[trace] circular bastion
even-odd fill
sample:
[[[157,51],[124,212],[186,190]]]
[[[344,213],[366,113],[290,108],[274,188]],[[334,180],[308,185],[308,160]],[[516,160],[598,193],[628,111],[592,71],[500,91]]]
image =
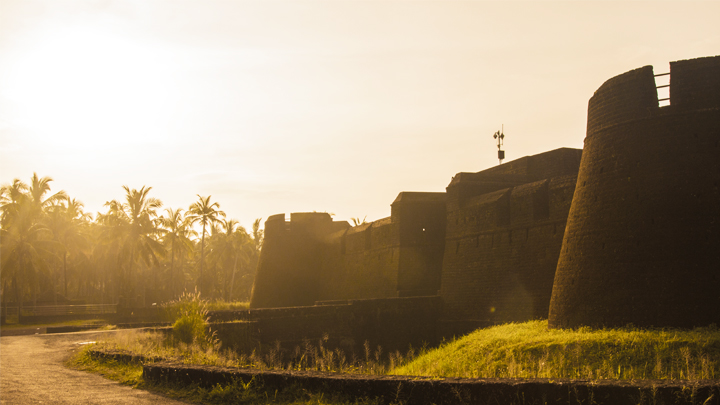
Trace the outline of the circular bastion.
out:
[[[570,210],[555,277],[549,313],[550,327],[610,327],[630,324],[646,327],[692,327],[720,323],[720,56],[670,62],[670,105],[659,107],[655,77],[651,65],[636,69],[607,80],[589,100],[587,131],[575,193]]]

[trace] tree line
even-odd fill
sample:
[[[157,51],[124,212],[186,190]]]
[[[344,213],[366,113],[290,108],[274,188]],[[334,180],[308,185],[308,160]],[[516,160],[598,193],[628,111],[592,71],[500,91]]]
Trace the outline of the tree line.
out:
[[[187,208],[164,208],[161,200],[150,196],[151,186],[134,189],[124,186],[125,198],[104,203],[105,211],[92,215],[84,211],[84,205],[63,191],[51,193],[51,177],[38,177],[35,172],[28,184],[16,178],[12,183],[0,187],[0,293],[3,306],[12,303],[20,306],[76,303],[117,304],[128,307],[141,307],[174,299],[183,292],[197,289],[204,297],[229,301],[249,300],[263,235],[258,218],[249,232],[236,220],[227,219],[218,202],[211,202],[211,196],[201,197]]]

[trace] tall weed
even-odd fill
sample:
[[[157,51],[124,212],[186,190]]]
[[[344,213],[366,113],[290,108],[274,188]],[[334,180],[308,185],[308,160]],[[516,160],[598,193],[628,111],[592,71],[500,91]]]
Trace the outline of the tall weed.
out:
[[[169,302],[163,305],[173,323],[173,337],[178,341],[188,345],[196,344],[203,348],[213,347],[217,345],[217,340],[214,333],[208,330],[208,302],[202,299],[199,292],[196,289],[195,292],[185,292],[177,299]]]

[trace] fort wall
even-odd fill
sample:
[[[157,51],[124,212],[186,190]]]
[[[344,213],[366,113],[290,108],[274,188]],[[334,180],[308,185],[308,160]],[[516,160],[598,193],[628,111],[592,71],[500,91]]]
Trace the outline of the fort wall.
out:
[[[296,213],[286,222],[284,214],[270,217],[266,223],[266,233],[250,308],[271,308],[301,306],[349,300],[403,297],[441,296],[445,304],[444,319],[469,321],[474,325],[486,325],[511,321],[523,321],[547,316],[554,275],[582,151],[568,148],[561,149],[523,158],[476,173],[459,173],[452,180],[445,193],[401,192],[391,206],[391,217],[353,227],[344,222],[335,222],[325,213]]]
[[[325,287],[325,281],[328,277],[327,268],[321,265],[327,242],[328,236],[349,227],[348,222],[334,222],[328,213],[292,213],[290,222],[285,222],[285,214],[273,215],[266,220],[264,245],[260,257],[251,299],[251,307],[257,308],[266,307],[302,306],[313,305],[315,301],[323,298]]]
[[[648,66],[619,75],[603,84],[589,101],[587,134],[575,194],[569,214],[556,274],[549,315],[550,325],[555,327],[602,326],[620,326],[630,323],[640,326],[687,327],[706,325],[720,321],[720,278],[718,271],[720,264],[720,78],[720,56],[671,63],[670,80],[670,105],[659,108],[652,69]]]
[[[575,186],[581,151],[572,149],[560,149],[539,155],[526,157],[479,173],[469,174],[462,173],[455,177],[448,187],[448,219],[441,288],[447,318],[474,321],[473,326],[490,325],[498,323],[543,318],[547,316],[553,280],[566,220]],[[473,196],[473,192],[482,193],[488,190],[494,191]]]
[[[342,234],[334,235],[326,248],[323,265],[328,271],[329,277],[326,290],[322,300],[336,300],[397,297],[398,271],[399,265],[398,240],[392,238],[392,224],[389,217],[383,219],[351,228]]]
[[[443,255],[445,247],[446,209],[446,193],[435,193],[401,192],[392,204],[392,222],[398,224],[395,228],[399,242],[398,296],[404,297],[437,295],[440,285]]]
[[[292,354],[296,347],[304,348],[308,344],[317,345],[321,340],[324,347],[331,350],[342,349],[349,359],[354,355],[360,358],[364,357],[364,346],[366,341],[373,352],[381,346],[383,353],[388,354],[398,350],[405,354],[411,345],[416,348],[439,343],[438,323],[442,313],[442,302],[438,296],[381,299],[343,300],[331,302],[320,302],[314,306],[257,309],[233,311],[214,311],[209,314],[212,328],[216,330],[225,347],[239,347],[246,352],[267,350],[279,344],[286,354]]]
[[[270,217],[266,223],[266,232],[251,301],[251,308],[267,308],[309,306],[321,301],[430,296],[441,295],[446,304],[446,318],[494,323],[546,317],[558,255],[581,154],[580,150],[564,148],[523,158],[477,173],[460,173],[453,178],[445,193],[401,192],[391,206],[391,217],[350,228],[346,222],[334,222],[326,213],[293,213],[289,222],[283,214]]]

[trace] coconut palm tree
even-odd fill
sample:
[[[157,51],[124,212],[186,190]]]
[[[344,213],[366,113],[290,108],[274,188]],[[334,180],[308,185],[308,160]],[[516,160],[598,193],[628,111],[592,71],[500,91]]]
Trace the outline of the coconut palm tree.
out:
[[[261,218],[257,218],[253,223],[252,228],[252,236],[256,253],[259,254],[261,249],[264,237],[264,231],[260,227],[261,222]]]
[[[190,237],[198,234],[191,228],[192,224],[189,218],[183,214],[183,209],[178,209],[166,208],[167,215],[163,216],[158,219],[158,224],[162,229],[162,240],[166,247],[171,252],[170,279],[170,295],[173,300],[177,292],[175,276],[175,258],[178,254],[185,255],[192,251],[193,243]]]
[[[203,272],[205,251],[205,239],[207,231],[207,227],[222,222],[221,218],[225,218],[225,213],[219,210],[220,206],[219,203],[215,202],[211,204],[210,201],[211,196],[203,197],[198,195],[199,200],[191,205],[188,212],[190,220],[192,224],[198,223],[202,225],[201,248],[201,253],[199,271],[199,279],[198,281],[199,289],[202,293],[204,282]]]
[[[54,253],[54,246],[51,242],[52,233],[43,223],[33,223],[29,221],[15,221],[11,227],[0,229],[0,258],[0,266],[3,279],[10,282],[13,287],[16,302],[21,312],[24,299],[24,293],[29,289],[35,299],[40,276],[48,272],[48,260]]]
[[[48,260],[57,249],[57,244],[52,241],[52,233],[46,225],[46,208],[67,195],[63,190],[47,198],[45,196],[50,190],[49,183],[53,180],[48,177],[39,178],[35,172],[32,177],[30,186],[17,179],[10,185],[6,185],[0,188],[0,208],[2,212],[0,219],[0,270],[5,286],[9,281],[13,286],[14,294],[21,313],[25,290],[30,289],[34,302],[37,298],[37,291],[39,287],[41,276],[48,274]]]
[[[0,225],[6,229],[10,226],[10,222],[18,219],[21,204],[27,199],[28,186],[19,179],[15,179],[12,184],[0,187],[0,209],[2,213],[0,216]]]
[[[123,186],[126,194],[124,203],[114,200],[107,202],[108,212],[104,214],[99,214],[99,221],[105,224],[106,228],[102,238],[105,243],[114,243],[118,245],[118,262],[124,264],[125,270],[121,277],[122,288],[129,299],[136,302],[135,284],[141,280],[136,274],[136,264],[158,265],[158,258],[164,255],[164,248],[158,239],[161,234],[161,230],[156,224],[157,215],[156,210],[162,206],[162,202],[157,198],[148,197],[148,193],[153,188],[144,186],[139,190]],[[142,301],[144,301],[144,288],[143,290]]]
[[[32,209],[39,215],[43,215],[49,207],[63,200],[68,198],[66,192],[62,190],[46,198],[45,195],[50,191],[50,187],[49,183],[54,179],[47,177],[39,178],[35,172],[31,178],[28,193],[31,199]]]
[[[209,258],[220,264],[224,274],[223,281],[223,298],[227,301],[231,301],[233,293],[238,266],[245,268],[249,259],[251,258],[254,246],[250,236],[243,226],[239,226],[238,221],[232,219],[224,222],[223,227],[216,232],[208,243],[210,249]]]
[[[87,259],[85,252],[89,246],[87,235],[88,228],[91,215],[83,211],[84,203],[66,196],[57,203],[49,208],[48,223],[48,227],[52,230],[55,240],[59,242],[62,246],[62,259],[63,289],[65,297],[68,297],[68,257],[86,261]]]
[[[121,288],[121,266],[118,262],[120,249],[119,241],[111,236],[111,229],[115,224],[114,218],[110,215],[98,213],[96,220],[91,223],[88,232],[93,245],[90,249],[89,263],[97,274],[101,288],[102,295],[101,296],[102,303],[118,303],[119,296]]]

